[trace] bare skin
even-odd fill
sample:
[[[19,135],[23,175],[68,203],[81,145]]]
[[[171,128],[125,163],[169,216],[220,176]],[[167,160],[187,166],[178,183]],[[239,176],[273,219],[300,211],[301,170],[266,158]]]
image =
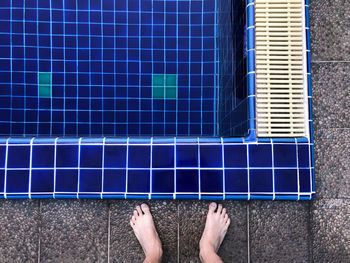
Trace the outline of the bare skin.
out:
[[[162,254],[162,249],[161,242],[157,233],[155,227],[151,213],[149,207],[145,204],[140,205],[142,206],[137,206],[133,213],[133,215],[130,221],[130,224],[133,229],[136,236],[138,240],[141,245],[146,257],[143,263],[156,263],[161,262]]]
[[[214,201],[209,206],[209,210],[207,216],[205,227],[199,246],[200,246],[200,258],[202,262],[207,263],[205,262],[216,263],[223,262],[217,254],[217,252],[227,232],[228,228],[230,224],[230,219],[228,216],[225,208],[223,208],[221,204],[217,205]],[[217,211],[215,211],[217,207]]]
[[[217,254],[217,252],[226,234],[228,228],[230,224],[230,220],[226,212],[226,209],[214,202],[210,204],[205,227],[199,246],[200,246],[200,258],[202,262],[216,263],[223,262]],[[145,263],[157,263],[161,262],[162,254],[162,249],[161,242],[155,228],[152,216],[148,205],[142,204],[141,206],[137,206],[130,221],[130,224],[145,254]]]

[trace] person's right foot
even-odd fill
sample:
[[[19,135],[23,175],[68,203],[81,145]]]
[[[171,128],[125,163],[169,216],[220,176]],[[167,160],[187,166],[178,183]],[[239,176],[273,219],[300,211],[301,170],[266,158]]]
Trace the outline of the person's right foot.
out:
[[[200,241],[200,251],[201,255],[208,253],[213,253],[211,252],[217,253],[218,250],[226,234],[228,228],[230,224],[230,219],[227,214],[225,208],[223,208],[221,204],[217,205],[214,201],[209,205],[209,209],[207,217],[204,231],[202,237]],[[217,207],[217,211],[215,211]]]
[[[145,262],[160,262],[162,255],[162,249],[160,240],[158,235],[156,231],[152,216],[149,207],[144,202],[141,206],[137,206],[130,221],[130,224],[133,229],[136,236],[146,256]]]

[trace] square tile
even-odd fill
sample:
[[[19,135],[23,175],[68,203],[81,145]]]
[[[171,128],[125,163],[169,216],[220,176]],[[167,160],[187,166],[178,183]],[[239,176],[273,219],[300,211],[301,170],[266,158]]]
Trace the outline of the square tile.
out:
[[[312,191],[311,187],[312,175],[311,170],[309,169],[299,169],[299,178],[300,192],[308,192]]]
[[[272,165],[272,154],[271,145],[268,145],[258,144],[256,145],[249,145],[249,166],[252,167],[271,167]]]
[[[174,147],[172,146],[153,146],[152,149],[152,168],[173,168],[174,166]]]
[[[56,148],[56,167],[78,167],[78,159],[79,147],[76,145],[57,145]]]
[[[38,79],[39,85],[46,84],[51,84],[51,73],[49,72],[39,72],[38,75]]]
[[[29,168],[30,152],[30,146],[9,146],[8,149],[8,168]]]
[[[309,149],[309,145],[298,145],[298,166],[301,168],[305,168],[310,167],[310,161],[309,163],[310,156]]]
[[[270,193],[273,192],[273,177],[272,170],[270,169],[251,169],[250,172],[250,191],[253,192],[266,192]]]
[[[296,146],[293,144],[289,145],[277,144],[273,146],[274,156],[274,166],[277,167],[296,167],[296,161],[297,157],[296,150]]]
[[[42,98],[50,98],[51,96],[51,85],[45,85],[39,84],[39,97]]]
[[[78,170],[73,170],[65,169],[63,170],[57,169],[56,174],[56,187],[55,191],[58,192],[77,192],[78,190]]]
[[[5,166],[5,162],[6,150],[6,146],[0,146],[0,168],[4,168]]]
[[[103,191],[106,192],[125,192],[126,184],[126,170],[123,169],[119,170],[115,170],[105,169],[104,172],[104,180]]]
[[[151,147],[149,146],[139,146],[129,145],[128,154],[129,155],[128,162],[128,167],[131,168],[149,168],[150,166],[150,161]]]
[[[55,147],[53,146],[34,146],[33,144],[32,149],[32,167],[35,168],[49,168],[47,167],[53,168],[54,166],[54,161]]]
[[[196,145],[177,145],[176,148],[176,166],[179,167],[198,167],[198,146]]]
[[[226,145],[225,144],[224,149],[225,166],[226,168],[231,167],[247,167],[247,146],[245,145]]]
[[[210,193],[222,193],[223,191],[223,174],[222,170],[201,170],[200,173],[200,188],[201,192]]]
[[[237,169],[231,169],[233,170],[226,169],[224,173],[225,173],[225,191],[228,192],[240,192],[247,193],[248,191],[248,178],[247,169],[241,169],[243,170]]]
[[[43,262],[106,262],[108,255],[108,205],[107,201],[95,200],[43,200],[41,207],[41,233],[40,260]]]
[[[33,169],[32,171],[31,178],[31,192],[39,193],[41,192],[45,192],[49,193],[54,191],[54,170],[37,170]]]
[[[148,170],[128,170],[127,180],[127,186],[128,184],[127,191],[133,193],[134,192],[139,193],[137,192],[149,193],[150,191],[150,171]]]
[[[298,192],[298,185],[297,170],[295,169],[275,169],[275,191],[278,192]]]
[[[6,192],[9,193],[27,193],[29,190],[29,170],[8,170],[7,173],[7,177]]]
[[[221,168],[223,167],[222,156],[222,146],[220,145],[200,145],[200,166],[204,168],[205,167]]]
[[[4,191],[4,175],[5,171],[4,170],[0,170],[0,193],[3,193]]]
[[[177,87],[166,87],[165,92],[165,98],[168,99],[176,99],[177,97]]]
[[[187,169],[185,170],[177,170],[176,173],[176,192],[180,192],[197,193],[199,190],[199,179],[198,175],[199,171],[197,170]]]
[[[106,144],[105,148],[104,157],[104,167],[107,168],[125,168],[126,166],[126,159],[127,147],[125,146],[107,146]]]
[[[172,193],[175,191],[174,186],[174,171],[172,170],[153,170],[152,173],[152,193]]]
[[[101,192],[102,188],[102,171],[98,169],[96,170],[83,170],[83,169],[79,171],[81,172],[80,173],[79,192]]]
[[[102,154],[103,148],[102,146],[98,146],[92,145],[94,146],[81,145],[80,152],[80,167],[91,168],[101,168],[102,166]]]

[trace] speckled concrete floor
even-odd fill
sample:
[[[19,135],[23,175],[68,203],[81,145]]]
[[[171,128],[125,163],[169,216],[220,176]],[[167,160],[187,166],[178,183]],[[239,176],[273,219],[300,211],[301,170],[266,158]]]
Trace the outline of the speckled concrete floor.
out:
[[[232,218],[232,223],[226,239],[219,252],[225,262],[350,262],[350,22],[350,0],[310,0],[310,17],[312,58],[313,100],[316,182],[317,198],[311,202],[268,202],[264,201],[244,202],[223,202]],[[32,201],[14,200],[0,202],[0,262],[140,262],[142,258],[142,251],[128,224],[131,213],[137,201],[66,200],[54,201]],[[198,242],[204,226],[204,218],[208,203],[203,201],[149,201],[157,227],[164,244],[164,262],[198,262]]]

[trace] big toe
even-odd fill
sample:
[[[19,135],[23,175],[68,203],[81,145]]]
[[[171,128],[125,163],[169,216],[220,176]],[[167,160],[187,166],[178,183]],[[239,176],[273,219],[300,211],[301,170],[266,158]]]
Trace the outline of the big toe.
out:
[[[214,213],[216,209],[217,205],[215,202],[211,202],[209,206],[209,213]]]
[[[148,205],[144,203],[142,204],[141,205],[142,211],[146,214],[150,214],[150,209]]]

